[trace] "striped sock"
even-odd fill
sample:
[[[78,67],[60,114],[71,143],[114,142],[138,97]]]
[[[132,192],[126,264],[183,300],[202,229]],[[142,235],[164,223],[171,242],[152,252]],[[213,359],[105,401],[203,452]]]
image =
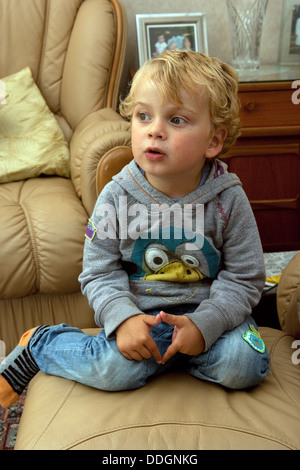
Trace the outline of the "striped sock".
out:
[[[41,327],[34,328],[25,333],[22,337],[18,345],[4,360],[0,365],[0,405],[5,408],[10,406],[15,403],[31,379],[35,376],[39,369],[30,352],[29,345],[32,338],[39,332],[48,326],[39,326]]]

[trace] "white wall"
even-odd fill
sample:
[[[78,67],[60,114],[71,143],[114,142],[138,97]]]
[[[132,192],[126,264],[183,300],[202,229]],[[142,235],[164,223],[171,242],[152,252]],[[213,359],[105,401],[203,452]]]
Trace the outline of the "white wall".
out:
[[[124,72],[121,87],[121,93],[126,93],[130,67],[135,71],[138,67],[138,57],[135,14],[172,13],[204,12],[206,15],[209,53],[212,56],[216,56],[226,62],[230,63],[232,54],[231,49],[231,43],[226,0],[120,0],[125,7],[128,19],[128,29],[127,52],[125,62]],[[278,59],[278,54],[280,31],[282,6],[283,0],[269,0],[263,27],[261,51],[261,63],[269,64],[276,63]]]

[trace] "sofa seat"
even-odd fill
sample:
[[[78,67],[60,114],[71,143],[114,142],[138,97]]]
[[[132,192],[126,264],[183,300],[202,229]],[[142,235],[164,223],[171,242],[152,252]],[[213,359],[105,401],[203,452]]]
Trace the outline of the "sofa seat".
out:
[[[150,380],[145,387],[133,391],[111,392],[104,392],[64,379],[45,375],[40,371],[30,384],[16,443],[16,449],[69,449],[84,450],[88,449],[123,450],[226,449],[300,449],[300,375],[296,369],[300,366],[292,363],[292,344],[295,339],[286,333],[274,329],[262,327],[260,331],[271,357],[271,370],[268,376],[258,387],[245,391],[231,391],[207,382],[200,381],[183,372],[173,372]],[[85,330],[92,334],[98,334],[98,329]]]

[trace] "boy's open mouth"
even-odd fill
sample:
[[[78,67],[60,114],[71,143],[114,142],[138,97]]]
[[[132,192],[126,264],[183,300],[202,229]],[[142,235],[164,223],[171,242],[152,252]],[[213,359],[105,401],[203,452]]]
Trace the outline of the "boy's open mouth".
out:
[[[164,153],[161,149],[154,147],[150,147],[146,149],[146,154],[149,159],[153,159],[156,160],[164,157]]]

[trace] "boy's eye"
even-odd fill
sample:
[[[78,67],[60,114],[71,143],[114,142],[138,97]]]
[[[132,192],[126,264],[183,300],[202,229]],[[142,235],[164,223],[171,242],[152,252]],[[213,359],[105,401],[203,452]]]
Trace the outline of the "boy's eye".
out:
[[[180,125],[185,123],[185,120],[183,118],[176,116],[172,118],[171,121],[173,124]]]
[[[150,118],[148,114],[144,113],[139,113],[139,117],[141,121],[148,121]]]

